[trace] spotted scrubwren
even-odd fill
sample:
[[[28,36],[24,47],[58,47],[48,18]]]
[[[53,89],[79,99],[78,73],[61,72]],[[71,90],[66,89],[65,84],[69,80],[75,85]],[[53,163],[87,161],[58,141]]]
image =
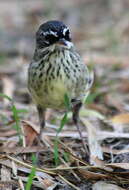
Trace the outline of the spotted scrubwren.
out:
[[[28,76],[28,87],[33,100],[37,107],[39,115],[40,124],[41,128],[40,133],[41,134],[45,124],[45,112],[47,108],[58,109],[65,109],[64,97],[66,93],[71,103],[73,112],[73,120],[78,128],[78,118],[80,107],[81,109],[82,102],[85,97],[87,92],[90,88],[92,84],[93,80],[92,76],[88,70],[86,65],[82,61],[78,53],[77,53],[71,40],[70,31],[66,25],[60,21],[48,21],[40,26],[36,34],[36,46],[35,51],[32,62],[29,67]]]

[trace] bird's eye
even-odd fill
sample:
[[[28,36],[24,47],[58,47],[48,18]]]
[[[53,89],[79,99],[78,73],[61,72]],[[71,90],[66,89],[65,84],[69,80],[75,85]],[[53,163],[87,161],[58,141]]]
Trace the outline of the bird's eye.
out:
[[[51,44],[57,41],[59,39],[57,37],[51,34],[49,34],[45,36],[45,39],[51,43],[49,44]]]
[[[70,32],[68,29],[65,34],[65,39],[69,41],[71,41]]]

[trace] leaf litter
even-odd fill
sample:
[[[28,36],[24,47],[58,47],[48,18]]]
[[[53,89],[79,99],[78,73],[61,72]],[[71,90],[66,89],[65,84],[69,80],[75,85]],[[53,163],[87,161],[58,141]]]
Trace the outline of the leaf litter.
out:
[[[129,26],[127,16],[125,9],[128,5],[126,0],[126,5],[119,1],[119,8],[110,0],[111,9],[109,13],[113,18],[117,25],[110,24],[108,15],[106,4],[101,5],[99,1],[95,9],[87,0],[85,3],[92,11],[92,16],[89,12],[83,10],[80,18],[79,13],[85,2],[72,1],[61,4],[59,3],[60,10],[65,10],[64,15],[67,14],[68,3],[73,9],[73,15],[67,15],[68,21],[73,27],[74,38],[81,53],[83,60],[89,67],[93,67],[95,72],[95,80],[89,96],[80,113],[80,127],[88,149],[87,155],[82,146],[80,137],[71,119],[71,112],[67,116],[69,120],[61,130],[58,136],[58,165],[55,165],[54,158],[54,142],[64,113],[51,110],[46,114],[47,123],[42,136],[43,141],[41,145],[38,144],[39,125],[36,110],[28,94],[26,82],[27,80],[26,75],[28,65],[31,59],[32,51],[31,44],[29,47],[24,45],[24,41],[21,45],[17,45],[17,50],[14,45],[10,45],[13,41],[9,41],[7,49],[1,49],[5,46],[0,46],[1,52],[11,53],[10,54],[0,58],[0,91],[4,96],[0,98],[0,169],[1,173],[0,180],[0,189],[20,189],[24,190],[29,180],[29,175],[32,174],[32,185],[31,189],[43,189],[52,190],[56,189],[69,190],[73,189],[100,190],[115,190],[129,189],[129,102],[129,85],[128,78],[129,74],[128,37]],[[39,2],[39,4],[35,4],[28,9],[24,6],[26,14],[24,16],[28,24],[26,34],[31,37],[30,31],[39,24],[40,16],[43,9],[48,11],[49,5],[43,1],[45,3]],[[100,14],[94,15],[95,10],[106,12],[103,16],[106,21],[97,22]],[[16,23],[11,25],[6,16],[6,22],[2,23],[9,26],[12,30],[17,31],[17,28],[14,27]],[[84,32],[78,28],[77,20],[80,20],[83,24]],[[10,100],[5,95],[10,97],[13,101],[15,108],[12,113]],[[89,14],[91,24],[85,23],[86,14]],[[37,160],[34,166],[32,160],[32,154],[34,154]],[[13,14],[18,14],[17,7],[13,5]],[[19,130],[23,139],[22,143],[19,142]],[[20,128],[14,128],[16,122]],[[30,45],[33,38],[28,39]],[[36,173],[31,171],[35,167]],[[124,9],[125,15],[121,16]],[[18,16],[22,18],[22,14]]]

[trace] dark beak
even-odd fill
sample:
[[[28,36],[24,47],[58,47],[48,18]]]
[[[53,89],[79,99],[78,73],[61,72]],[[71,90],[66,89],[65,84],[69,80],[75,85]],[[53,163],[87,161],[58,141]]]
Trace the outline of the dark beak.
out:
[[[59,45],[63,46],[67,46],[67,41],[63,38],[59,39],[60,40],[56,43]]]

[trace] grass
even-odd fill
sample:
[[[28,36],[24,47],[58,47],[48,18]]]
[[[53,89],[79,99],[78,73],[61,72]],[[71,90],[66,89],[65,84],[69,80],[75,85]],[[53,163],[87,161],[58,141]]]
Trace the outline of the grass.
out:
[[[25,189],[26,190],[30,190],[33,182],[34,176],[35,178],[36,170],[36,166],[37,160],[35,155],[33,153],[32,155],[32,162],[33,166],[31,170],[31,174],[30,172],[28,179]]]
[[[13,117],[15,121],[15,125],[13,126],[16,130],[19,138],[19,144],[22,145],[23,145],[23,137],[20,125],[20,118],[19,114],[21,113],[25,113],[27,111],[23,109],[17,109],[13,102],[13,100],[8,96],[4,94],[0,93],[0,97],[5,98],[10,101],[11,109],[13,116]],[[34,176],[35,178],[36,168],[36,162],[37,160],[35,156],[33,154],[32,156],[32,162],[33,166],[31,170],[31,172],[28,178],[27,184],[26,185],[25,190],[30,190],[33,182]]]
[[[11,107],[12,114],[15,121],[15,124],[13,126],[17,132],[19,139],[19,144],[22,145],[23,145],[23,135],[21,130],[20,121],[20,113],[26,113],[27,111],[28,110],[21,109],[17,109],[12,99],[8,96],[4,94],[0,93],[0,97],[5,98],[8,100],[9,100]],[[58,149],[59,139],[58,135],[62,130],[65,124],[67,123],[68,119],[68,111],[70,111],[71,107],[69,99],[67,95],[64,96],[64,102],[66,107],[66,111],[67,110],[62,119],[60,123],[60,127],[57,130],[57,132],[54,143],[54,161],[56,166],[58,166],[59,162],[59,151]],[[68,160],[68,155],[65,153],[64,152],[64,157],[67,162]],[[34,171],[33,170],[31,175],[34,176],[32,175]]]
[[[14,121],[15,119],[15,125],[13,125],[14,129],[16,129],[19,139],[19,144],[22,145],[23,145],[23,138],[21,129],[20,124],[20,119],[18,111],[15,105],[13,103],[11,109],[12,110]]]
[[[69,162],[70,158],[70,156],[69,152],[64,152],[63,155],[65,161],[68,162]]]
[[[8,100],[9,100],[11,107],[12,114],[15,121],[15,124],[13,126],[17,132],[19,139],[19,144],[22,145],[23,145],[23,137],[20,125],[20,120],[19,113],[22,113],[20,112],[24,110],[18,110],[15,105],[12,99],[8,96],[2,93],[0,93],[0,97],[5,98]]]
[[[60,126],[57,130],[57,131],[54,143],[54,158],[55,166],[58,166],[59,164],[59,149],[58,151],[59,137],[58,136],[59,134],[62,130],[64,126],[68,121],[68,111],[70,111],[71,107],[69,98],[67,94],[65,94],[64,99],[65,107],[66,105],[66,110],[67,110],[62,119],[60,123]],[[68,157],[65,159],[68,160]],[[66,155],[65,156],[66,158]]]
[[[64,126],[67,122],[68,121],[67,112],[66,112],[63,117],[61,121],[60,126],[57,130],[57,131],[54,143],[54,156],[55,166],[58,166],[59,162],[59,154],[58,147],[59,139],[58,135],[62,130]]]

